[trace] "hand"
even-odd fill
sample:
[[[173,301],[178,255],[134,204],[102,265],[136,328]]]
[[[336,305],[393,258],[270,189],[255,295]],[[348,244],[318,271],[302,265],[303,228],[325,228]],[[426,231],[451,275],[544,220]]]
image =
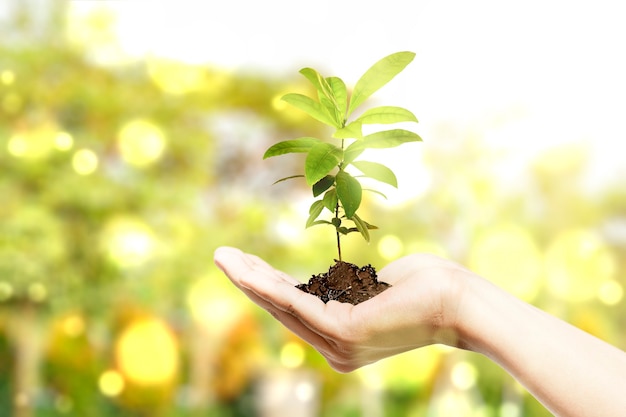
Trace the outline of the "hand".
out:
[[[391,263],[378,273],[379,279],[393,285],[389,289],[369,300],[355,306],[330,300],[326,305],[316,297],[294,287],[301,282],[275,269],[258,257],[243,253],[239,249],[223,247],[216,250],[214,259],[218,267],[252,300],[319,351],[334,369],[341,372],[348,372],[392,355],[430,344],[441,343],[462,347],[455,330],[456,317],[463,281],[460,276],[472,275],[469,271],[450,261],[431,255],[411,255]]]
[[[286,326],[317,349],[337,371],[348,372],[386,357],[433,343],[443,343],[484,354],[505,369],[557,416],[622,416],[626,407],[626,397],[623,392],[626,381],[626,354],[619,349],[516,298],[455,263],[430,255],[411,255],[393,262],[378,272],[379,279],[392,284],[390,288],[371,299],[355,306],[334,301],[325,304],[318,298],[294,287],[299,281],[275,269],[259,258],[232,248],[219,248],[215,253],[215,262],[242,291]]]

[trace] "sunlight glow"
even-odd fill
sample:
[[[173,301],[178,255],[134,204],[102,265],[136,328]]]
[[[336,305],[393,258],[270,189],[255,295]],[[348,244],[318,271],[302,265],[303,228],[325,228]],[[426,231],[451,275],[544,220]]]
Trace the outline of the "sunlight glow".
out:
[[[462,390],[466,390],[475,386],[477,379],[478,371],[474,365],[468,362],[462,361],[454,365],[451,372],[451,380],[455,387]]]
[[[406,252],[410,254],[417,253],[427,253],[435,255],[441,257],[445,258],[449,257],[448,252],[443,248],[441,244],[434,241],[428,240],[420,240],[416,241],[408,242]]]
[[[125,385],[124,380],[121,374],[114,370],[107,370],[101,374],[98,383],[99,388],[102,393],[106,396],[111,397],[115,397],[119,395],[124,389]]]
[[[542,255],[532,235],[528,230],[518,226],[510,225],[504,225],[487,231],[481,235],[475,243],[471,246],[468,263],[470,268],[508,291],[525,300],[530,301],[536,296],[542,283],[543,263]]]
[[[41,302],[46,299],[48,295],[48,291],[46,287],[42,283],[36,282],[30,284],[27,289],[30,300],[34,302]]]
[[[61,151],[65,151],[71,149],[73,145],[74,141],[72,135],[67,132],[61,131],[56,134],[54,141],[56,148]]]
[[[300,402],[308,403],[314,400],[317,390],[315,385],[310,381],[303,380],[299,382],[295,385],[295,396]]]
[[[242,305],[237,300],[234,287],[229,286],[227,287],[219,285],[219,281],[213,276],[199,279],[191,285],[187,293],[186,301],[189,308],[194,319],[203,324],[209,329],[214,336],[219,337],[223,336],[228,330],[232,329],[236,322],[240,320],[244,312]]]
[[[0,302],[8,299],[13,295],[14,289],[13,291],[13,286],[8,282],[4,281],[0,281]]]
[[[431,383],[438,371],[445,353],[438,349],[439,345],[409,352],[402,355],[393,356],[383,361],[368,366],[357,371],[363,382],[374,388],[393,387],[400,389],[406,389],[410,387],[414,389],[418,389]]]
[[[179,365],[178,360],[178,347],[173,333],[162,321],[155,319],[144,319],[130,324],[119,337],[115,346],[116,359],[121,372],[129,380],[142,385],[158,385],[171,381],[177,373]]]
[[[499,417],[522,417],[522,411],[519,405],[513,402],[509,402],[505,401],[500,405],[499,410]]]
[[[27,128],[21,129],[10,136],[7,145],[8,152],[13,156],[19,158],[24,158],[34,160],[42,160],[49,156],[54,149],[55,143],[55,138],[57,134],[57,129],[55,125],[51,120],[45,119]]]
[[[622,300],[624,295],[624,290],[621,284],[617,281],[613,280],[610,280],[603,283],[600,287],[598,291],[598,297],[602,303],[607,305],[612,306],[619,304]]]
[[[395,235],[389,234],[384,236],[379,240],[378,247],[378,252],[384,259],[389,260],[393,260],[399,258],[403,253],[404,249],[404,245],[400,238]]]
[[[207,69],[198,66],[188,65],[173,60],[147,59],[147,65],[148,73],[151,78],[164,92],[176,95],[182,95],[200,89],[206,85],[205,75],[207,74]]]
[[[581,229],[574,229],[562,233],[556,237],[548,249],[546,255],[546,270],[548,287],[552,294],[573,303],[587,301],[601,294],[601,288],[606,282],[612,279],[617,268],[616,260],[610,249],[599,235],[592,231]]]
[[[134,166],[143,167],[147,166],[157,161],[162,155],[165,149],[166,143],[166,139],[162,130],[155,124],[146,120],[134,120],[124,125],[119,132],[118,137],[118,144],[121,155],[125,161]]]
[[[82,316],[77,314],[73,314],[64,318],[62,322],[62,327],[63,331],[67,336],[72,337],[76,337],[82,334],[85,330],[85,322]]]
[[[72,165],[74,170],[80,175],[87,175],[91,174],[96,171],[99,162],[98,157],[94,151],[87,149],[80,149],[74,153],[72,160]]]
[[[140,266],[149,260],[152,256],[156,248],[156,241],[152,231],[142,220],[132,218],[120,217],[111,220],[107,223],[101,237],[101,243],[110,260],[115,263],[124,268]]]
[[[15,80],[15,74],[13,71],[7,70],[3,70],[0,74],[0,82],[4,85],[12,85]]]
[[[283,92],[276,95],[272,98],[271,104],[278,116],[289,121],[293,123],[300,123],[308,119],[309,117],[305,112],[301,111],[290,105],[286,102],[281,99],[285,94],[293,92],[298,90],[298,87],[296,85],[292,85]]]
[[[282,348],[280,352],[280,360],[283,366],[290,368],[296,368],[302,365],[304,361],[305,357],[305,352],[303,347],[300,343],[294,342],[287,342]]]

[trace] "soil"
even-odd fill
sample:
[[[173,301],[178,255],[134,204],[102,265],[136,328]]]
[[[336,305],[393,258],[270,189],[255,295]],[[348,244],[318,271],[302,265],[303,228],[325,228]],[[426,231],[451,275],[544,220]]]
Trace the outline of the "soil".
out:
[[[342,261],[335,260],[335,264],[331,266],[327,272],[312,276],[308,282],[295,286],[303,291],[316,296],[326,303],[331,300],[335,300],[341,302],[356,305],[371,298],[389,288],[392,285],[378,280],[375,268],[370,265],[359,267],[354,264]]]

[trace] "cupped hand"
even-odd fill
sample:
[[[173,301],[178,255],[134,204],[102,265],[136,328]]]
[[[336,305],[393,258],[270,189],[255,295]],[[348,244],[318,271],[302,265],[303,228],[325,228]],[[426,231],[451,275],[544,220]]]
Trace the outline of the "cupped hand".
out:
[[[355,306],[330,300],[326,305],[319,298],[295,288],[299,281],[274,268],[260,258],[229,247],[221,247],[216,250],[214,257],[216,265],[253,301],[320,352],[334,369],[341,372],[347,372],[396,354],[430,344],[441,343],[456,346],[460,345],[456,335],[457,311],[462,294],[462,282],[469,271],[450,261],[428,254],[410,255],[393,262],[379,271],[378,278],[392,285],[389,289],[373,298]]]

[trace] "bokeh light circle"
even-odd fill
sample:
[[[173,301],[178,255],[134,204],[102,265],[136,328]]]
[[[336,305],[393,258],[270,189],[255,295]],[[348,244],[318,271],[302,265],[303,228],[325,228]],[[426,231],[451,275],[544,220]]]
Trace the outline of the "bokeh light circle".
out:
[[[541,252],[530,231],[516,225],[503,225],[491,229],[481,234],[471,249],[468,262],[471,269],[479,274],[492,281],[502,288],[527,301],[531,300],[537,295],[542,283],[543,261]]]
[[[558,235],[550,245],[546,253],[546,270],[548,289],[555,296],[575,303],[588,301],[600,295],[603,285],[613,277],[617,268],[615,257],[608,246],[595,231],[580,229],[573,229],[565,231]]]

